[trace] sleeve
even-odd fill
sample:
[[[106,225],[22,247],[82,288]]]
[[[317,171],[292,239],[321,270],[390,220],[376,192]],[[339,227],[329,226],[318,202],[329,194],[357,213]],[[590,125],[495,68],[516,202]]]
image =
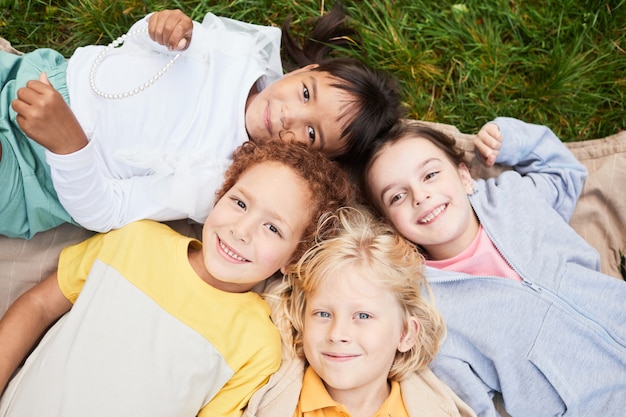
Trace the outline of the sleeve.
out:
[[[527,123],[511,118],[498,118],[493,121],[498,125],[503,136],[502,147],[495,162],[505,165],[510,166],[525,178],[567,222],[571,216],[581,193],[587,176],[587,171],[584,165],[580,163],[561,141],[548,127]]]
[[[207,61],[212,55],[207,51],[216,50],[226,56],[255,56],[262,62],[266,63],[267,69],[271,69],[272,77],[282,78],[282,63],[280,55],[281,30],[277,27],[258,25],[218,16],[208,12],[201,23],[193,20],[193,29],[191,41],[188,48],[182,52],[176,51],[169,51],[166,47],[153,42],[148,36],[136,37],[127,40],[128,46],[142,50],[153,50],[160,53],[174,55],[179,53],[188,58],[198,59]],[[145,27],[151,15],[147,15],[132,26],[130,31],[137,30]]]
[[[66,298],[74,304],[83,287],[91,269],[101,249],[104,242],[104,235],[94,235],[94,236],[80,243],[65,248],[61,252],[58,265],[57,278],[60,288]]]
[[[100,232],[116,229],[136,220],[145,219],[164,221],[190,218],[198,222],[204,222],[214,203],[215,191],[220,187],[227,164],[230,160],[217,158],[213,161],[208,161],[200,155],[191,155],[195,160],[189,164],[182,162],[167,167],[171,172],[160,172],[147,176],[130,176],[111,178],[111,170],[102,156],[104,139],[94,137],[94,132],[86,132],[92,140],[86,147],[70,155],[57,155],[47,152],[46,157],[52,171],[51,176],[60,201],[75,222],[87,229]],[[268,82],[282,74],[280,62],[280,28],[248,24],[208,14],[203,23],[193,22],[194,28],[190,47],[181,53],[191,61],[207,61],[215,55],[211,51],[220,50],[220,56],[256,56],[266,70],[264,79]],[[162,53],[171,55],[176,52],[154,42],[146,35],[129,37],[121,48],[128,54]],[[146,27],[148,16],[133,25],[131,31]],[[132,165],[141,168],[145,166]]]
[[[451,390],[475,412],[478,417],[495,417],[499,416],[496,410],[493,399],[495,392],[480,379],[473,371],[468,363],[456,358],[445,356],[440,354],[430,366],[431,369],[435,375],[451,388]]]
[[[103,162],[96,155],[96,144],[92,141],[84,148],[72,154],[66,155],[57,155],[50,152],[46,153],[54,185],[61,203],[75,221],[86,229],[103,232],[119,228],[136,220],[145,219],[160,221],[181,219],[191,217],[204,219],[212,205],[213,195],[209,192],[202,193],[198,190],[216,190],[215,184],[221,184],[222,172],[204,178],[194,177],[190,179],[199,183],[188,184],[185,189],[187,195],[200,199],[189,206],[204,208],[201,214],[171,208],[168,203],[171,199],[157,197],[170,195],[176,192],[173,186],[177,182],[174,175],[159,177],[153,175],[145,176],[136,176],[124,179],[109,178],[105,173],[107,169],[102,166]]]
[[[268,83],[283,77],[282,63],[280,55],[281,29],[275,27],[252,24],[228,18],[216,16],[208,12],[200,25],[194,24],[194,30],[191,43],[186,53],[197,55],[203,55],[207,45],[211,45],[225,55],[241,55],[254,56],[256,60],[262,67]]]
[[[281,341],[277,329],[270,321],[258,322],[252,320],[249,324],[253,336],[241,341],[240,345],[236,348],[241,350],[235,354],[239,357],[244,349],[249,350],[248,357],[243,364],[213,398],[198,412],[198,417],[222,416],[227,417],[241,417],[252,395],[267,384],[270,378],[279,368],[281,364]],[[265,302],[261,301],[266,309]],[[253,307],[248,305],[248,309]]]

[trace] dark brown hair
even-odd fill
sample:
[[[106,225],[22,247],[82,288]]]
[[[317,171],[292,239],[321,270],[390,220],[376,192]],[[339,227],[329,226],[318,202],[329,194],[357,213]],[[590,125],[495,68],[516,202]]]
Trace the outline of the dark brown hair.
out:
[[[359,49],[360,37],[358,32],[347,24],[347,19],[342,4],[337,1],[330,12],[314,20],[315,25],[311,33],[300,45],[293,37],[290,31],[290,17],[284,22],[282,32],[283,54],[283,66],[289,71],[311,64],[318,64],[314,71],[326,72],[336,81],[330,85],[344,91],[352,98],[339,118],[352,117],[343,124],[341,136],[344,142],[343,153],[335,159],[348,164],[359,164],[364,162],[375,139],[385,134],[404,114],[400,99],[399,85],[396,78],[389,73],[371,68],[359,59],[344,57],[337,57],[338,47]]]

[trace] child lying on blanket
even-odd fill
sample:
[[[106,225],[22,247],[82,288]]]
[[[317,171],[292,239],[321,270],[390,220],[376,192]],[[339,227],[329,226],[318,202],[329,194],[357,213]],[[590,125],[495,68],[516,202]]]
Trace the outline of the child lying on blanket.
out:
[[[514,167],[495,178],[473,181],[454,139],[427,127],[409,123],[399,126],[375,151],[364,173],[364,191],[371,203],[400,233],[419,247],[426,258],[426,275],[448,328],[448,336],[432,366],[433,371],[481,416],[496,416],[492,396],[500,391],[507,412],[513,417],[540,416],[622,416],[626,407],[626,316],[626,283],[599,272],[599,256],[568,224],[588,171],[547,127],[529,124],[511,118],[499,118],[481,128],[475,140],[477,150],[488,166],[495,162]]]
[[[29,238],[68,221],[102,233],[139,219],[169,220],[190,218],[202,223],[213,204],[213,190],[218,189],[235,148],[248,139],[260,143],[272,140],[302,142],[334,158],[356,159],[372,140],[395,124],[401,112],[396,81],[388,74],[373,70],[360,61],[346,58],[322,59],[329,43],[355,32],[345,24],[343,9],[339,5],[318,20],[315,42],[306,42],[306,50],[294,57],[299,68],[284,75],[280,57],[281,29],[249,24],[207,14],[200,25],[178,10],[166,10],[148,15],[133,25],[124,38],[108,46],[91,45],[77,49],[68,60],[51,49],[39,49],[22,55],[0,52],[0,98],[3,110],[0,116],[0,214],[0,235]]]
[[[12,380],[0,400],[0,416],[163,416],[239,416],[251,395],[278,369],[281,357],[280,335],[270,320],[268,305],[250,288],[296,260],[313,243],[319,216],[349,203],[353,190],[344,171],[321,154],[302,145],[271,142],[260,146],[248,141],[236,151],[215,205],[203,226],[203,243],[177,233],[161,223],[143,220],[105,234],[100,234],[62,252],[57,271],[18,299],[0,320],[0,393],[17,367],[51,323],[63,316],[48,332]]]
[[[430,372],[427,366],[434,356],[445,333],[445,327],[440,315],[420,294],[425,284],[421,269],[422,259],[414,247],[385,225],[375,220],[367,211],[346,207],[321,223],[321,227],[330,231],[290,269],[287,279],[275,289],[268,299],[277,304],[274,318],[283,333],[288,352],[279,372],[253,396],[245,415],[259,417],[368,416],[442,416],[474,416],[473,412],[445,385]]]

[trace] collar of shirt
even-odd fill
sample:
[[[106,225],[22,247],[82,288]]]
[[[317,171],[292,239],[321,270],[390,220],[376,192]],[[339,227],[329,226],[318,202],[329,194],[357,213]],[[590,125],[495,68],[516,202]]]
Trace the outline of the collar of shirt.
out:
[[[300,413],[296,413],[296,416],[317,417],[353,417],[346,407],[332,399],[325,387],[323,381],[309,365],[306,370],[303,380],[303,384],[300,396],[299,407]],[[399,383],[396,381],[392,381],[390,394],[381,407],[373,417],[408,417],[408,413],[403,402]]]

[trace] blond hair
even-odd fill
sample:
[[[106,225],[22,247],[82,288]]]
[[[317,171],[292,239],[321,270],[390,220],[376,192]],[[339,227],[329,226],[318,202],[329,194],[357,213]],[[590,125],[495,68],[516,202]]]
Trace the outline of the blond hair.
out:
[[[374,218],[371,212],[363,207],[353,208],[342,208],[320,221],[320,233],[316,244],[303,255],[298,262],[289,268],[282,283],[274,292],[275,322],[283,334],[286,346],[290,353],[304,359],[303,348],[303,316],[308,295],[313,294],[324,279],[341,279],[342,274],[336,273],[347,268],[367,268],[376,282],[389,290],[401,307],[404,331],[408,332],[409,316],[415,317],[420,324],[412,348],[405,352],[397,351],[388,378],[398,380],[426,366],[434,358],[445,335],[445,326],[442,318],[431,302],[422,294],[422,290],[432,294],[423,274],[423,258],[414,246],[385,224]]]

